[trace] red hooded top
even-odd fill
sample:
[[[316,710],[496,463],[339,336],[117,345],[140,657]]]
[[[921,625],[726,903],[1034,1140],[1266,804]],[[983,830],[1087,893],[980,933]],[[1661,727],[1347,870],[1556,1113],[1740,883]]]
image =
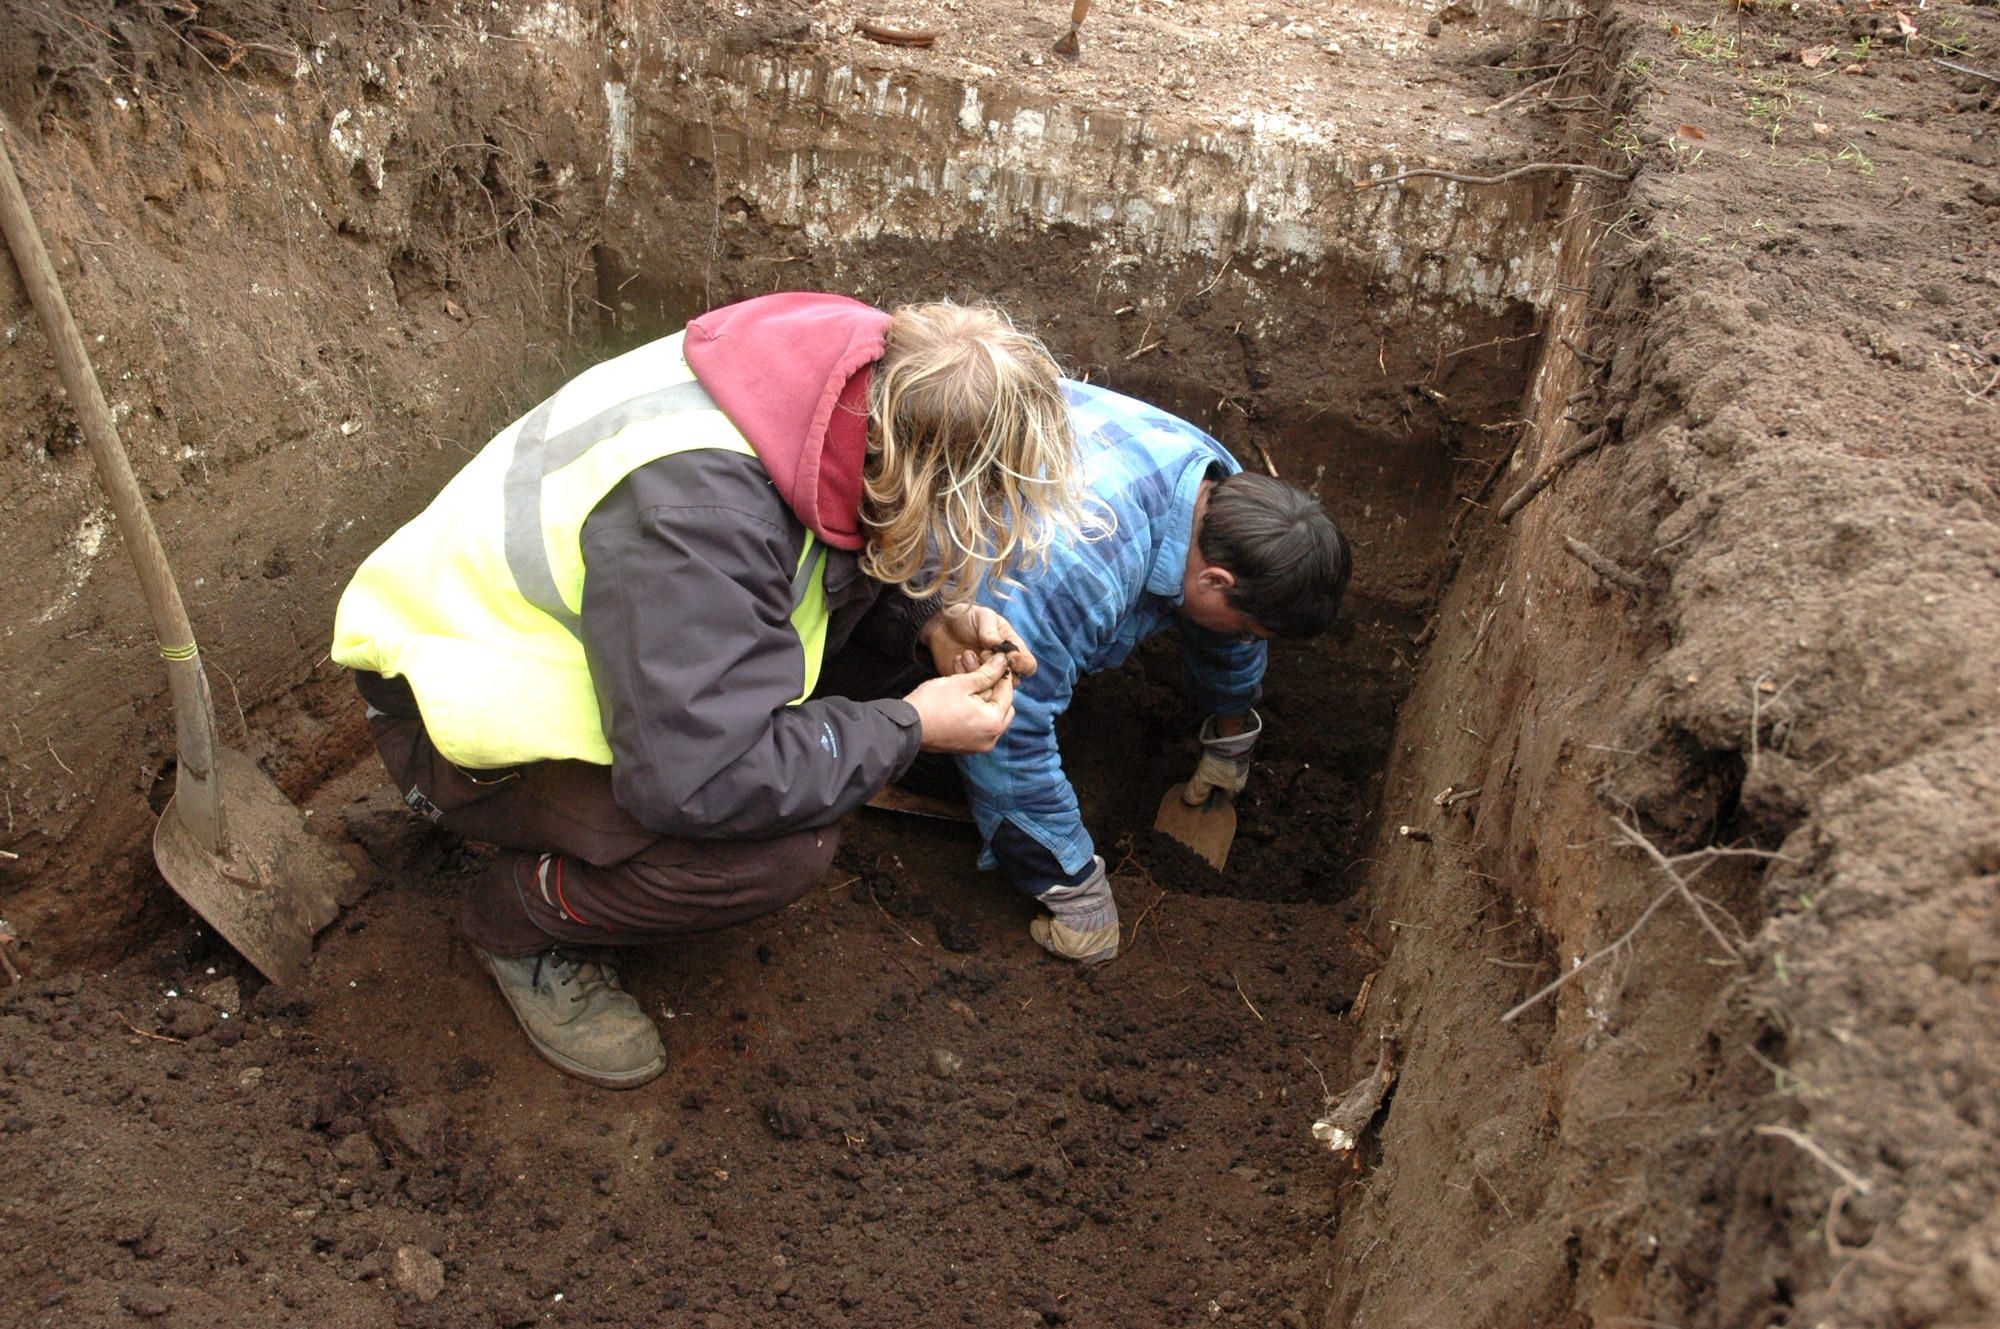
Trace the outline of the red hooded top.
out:
[[[781,496],[807,527],[830,545],[850,552],[863,546],[860,511],[867,438],[867,395],[871,366],[883,355],[890,316],[850,297],[822,293],[786,292],[757,297],[711,311],[688,324],[683,351],[692,373],[753,448]]]

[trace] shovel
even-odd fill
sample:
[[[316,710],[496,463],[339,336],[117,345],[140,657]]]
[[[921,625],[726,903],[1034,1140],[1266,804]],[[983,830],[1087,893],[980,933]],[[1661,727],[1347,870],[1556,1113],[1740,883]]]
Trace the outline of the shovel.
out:
[[[289,986],[301,979],[314,937],[352,897],[353,870],[308,828],[303,815],[251,758],[217,746],[211,696],[189,620],[121,441],[3,140],[0,140],[0,226],[46,332],[62,379],[138,574],[169,679],[178,753],[175,793],[155,828],[154,855],[164,878],[183,899],[273,983]]]
[[[1071,21],[1067,32],[1054,43],[1052,48],[1055,53],[1064,57],[1074,59],[1080,57],[1079,29],[1087,14],[1091,0],[1073,0]]]
[[[1171,787],[1161,798],[1154,829],[1181,842],[1219,871],[1223,869],[1236,832],[1237,816],[1232,795],[1220,788],[1212,788],[1204,803],[1190,805],[1184,800],[1185,782]]]

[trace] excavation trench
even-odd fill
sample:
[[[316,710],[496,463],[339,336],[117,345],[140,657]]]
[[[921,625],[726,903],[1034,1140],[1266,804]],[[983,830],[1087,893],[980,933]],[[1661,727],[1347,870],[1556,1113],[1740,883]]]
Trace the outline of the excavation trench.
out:
[[[1150,835],[1160,790],[1186,774],[1193,723],[1179,692],[1180,649],[1173,633],[1150,641],[1126,668],[1085,679],[1060,728],[1063,755],[1094,835],[1106,849],[1143,842],[1162,886],[1242,899],[1330,904],[1346,898],[1367,878],[1364,858],[1402,700],[1413,684],[1426,626],[1458,557],[1453,519],[1486,490],[1513,430],[1483,431],[1440,410],[1452,398],[1495,420],[1521,395],[1531,337],[1517,335],[1507,356],[1480,360],[1442,379],[1449,391],[1385,383],[1372,355],[1354,372],[1328,357],[1324,343],[1365,346],[1381,332],[1361,292],[1311,271],[1218,280],[1212,255],[1121,256],[1097,238],[1081,234],[1002,244],[985,239],[935,245],[855,243],[844,259],[878,300],[913,297],[936,281],[967,299],[997,286],[1011,310],[1042,330],[1072,373],[1171,410],[1217,435],[1246,467],[1285,478],[1322,496],[1354,545],[1357,573],[1340,624],[1321,641],[1276,644],[1263,707],[1272,724],[1258,754],[1266,778],[1242,807],[1239,840],[1228,871],[1219,875]],[[674,328],[701,307],[696,292],[649,282],[648,272],[679,264],[624,259],[606,247],[598,252],[598,298],[614,309],[619,345]],[[783,246],[769,229],[739,224],[733,241],[747,265]],[[1461,315],[1474,327],[1522,328],[1531,316],[1522,309],[1502,318]],[[1359,419],[1364,402],[1396,423],[1372,429]],[[1077,298],[1085,276],[1094,279],[1089,299]],[[987,288],[969,272],[993,273]]]
[[[90,811],[15,761],[11,786],[57,830],[24,851],[57,877],[121,863],[77,898],[17,889],[9,909],[38,923],[35,956],[129,958],[105,979],[36,990],[35,1027],[112,1029],[117,1089],[79,1094],[76,1125],[104,1120],[107,1162],[147,1156],[118,1123],[193,1140],[237,1137],[234,1163],[193,1150],[154,1174],[275,1230],[189,1278],[228,1315],[251,1314],[259,1271],[283,1268],[289,1304],[450,1325],[558,1319],[706,1323],[1343,1323],[1358,1310],[1414,1322],[1547,1323],[1572,1287],[1559,1224],[1542,1214],[1553,1126],[1532,1085],[1549,1036],[1548,1009],[1508,1027],[1496,1015],[1553,970],[1537,910],[1586,917],[1590,899],[1551,900],[1521,831],[1583,838],[1588,807],[1517,811],[1525,762],[1503,746],[1539,694],[1509,585],[1546,584],[1554,677],[1617,676],[1636,649],[1552,538],[1510,547],[1492,514],[1561,423],[1581,366],[1555,349],[1589,259],[1553,222],[1582,189],[1546,175],[1503,188],[1356,189],[1362,169],[1322,143],[1160,132],[943,80],[710,50],[679,54],[680,77],[576,79],[579,105],[602,86],[610,157],[574,230],[562,129],[490,152],[462,139],[420,163],[379,99],[341,121],[321,201],[332,231],[286,278],[295,295],[339,311],[330,330],[274,322],[269,355],[209,334],[243,385],[270,371],[301,402],[273,443],[176,455],[167,424],[131,426],[181,557],[221,585],[197,610],[245,669],[223,710],[378,884],[324,939],[305,995],[271,993],[146,878],[134,835],[168,765],[160,713],[84,727],[97,794],[127,812]],[[589,1093],[534,1061],[451,927],[456,891],[484,857],[407,816],[369,754],[358,701],[322,657],[329,611],[347,572],[495,429],[582,365],[671,330],[708,305],[782,286],[843,290],[883,304],[935,295],[994,299],[1041,332],[1074,374],[1159,404],[1214,432],[1242,462],[1317,491],[1352,539],[1357,572],[1344,617],[1323,640],[1275,647],[1263,707],[1268,727],[1227,871],[1218,874],[1149,829],[1158,796],[1195,758],[1170,637],[1083,686],[1061,729],[1064,754],[1128,920],[1128,953],[1101,974],[1079,975],[1029,947],[1030,906],[972,867],[977,843],[964,827],[867,812],[850,819],[836,873],[799,905],[763,922],[634,957],[626,981],[668,1036],[670,1075],[631,1096]],[[1309,1134],[1326,1096],[1373,1066],[1385,1038],[1405,1067],[1383,1125],[1338,1157]],[[144,1195],[105,1195],[144,1232],[72,1281],[110,1298],[147,1246],[201,1253],[221,1238]],[[444,1295],[416,1300],[387,1256],[409,1246],[443,1259]],[[355,346],[376,329],[418,366],[380,393]],[[1436,1283],[1482,1251],[1504,1216],[1518,1229],[1476,1289]],[[466,217],[513,207],[499,252],[467,246]],[[54,1050],[10,1056],[82,1087],[96,1074]],[[144,698],[144,654],[122,637],[115,685]],[[215,421],[215,403],[181,397],[179,430]],[[256,998],[221,1026],[224,979]],[[249,525],[228,516],[275,492],[274,516]],[[201,259],[191,255],[176,285],[199,302]],[[370,1281],[401,1288],[401,1301],[363,1302]],[[49,686],[89,694],[67,660]],[[295,198],[244,204],[284,218]]]

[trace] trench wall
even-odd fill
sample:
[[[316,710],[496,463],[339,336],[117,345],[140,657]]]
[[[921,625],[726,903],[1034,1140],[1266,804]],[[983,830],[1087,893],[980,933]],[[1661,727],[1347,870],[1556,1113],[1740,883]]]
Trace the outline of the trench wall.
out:
[[[1369,941],[1384,954],[1350,1072],[1366,1070],[1374,1035],[1395,1036],[1404,1061],[1370,1173],[1351,1190],[1330,1255],[1326,1325],[1756,1324],[1976,1322],[1993,1308],[1991,1003],[1994,869],[1991,682],[1993,505],[1990,471],[1951,411],[1922,415],[1923,380],[1850,363],[1816,374],[1796,366],[1823,333],[1825,309],[1806,301],[1778,313],[1735,283],[1755,268],[1663,226],[1688,186],[1658,156],[1623,199],[1577,197],[1525,415],[1532,422],[1491,497],[1502,504],[1569,442],[1602,425],[1609,437],[1503,525],[1492,507],[1465,523],[1464,566],[1447,591],[1403,716],[1386,784]],[[1671,57],[1667,38],[1636,22],[1604,29],[1606,94],[1645,141],[1677,120],[1617,91],[1615,71]],[[1885,461],[1879,416],[1827,413],[1823,430],[1763,407],[1803,380],[1813,393],[1909,414],[1907,451]],[[1691,879],[1713,932],[1672,888],[1665,866]],[[1547,985],[1573,974],[1557,992],[1505,1018]]]
[[[1386,957],[1365,1009],[1356,1066],[1382,1036],[1397,1042],[1403,1066],[1371,1177],[1353,1191],[1332,1252],[1328,1325],[1542,1325],[1564,1310],[1643,1318],[1662,1291],[1648,1280],[1663,1247],[1687,1253],[1689,1214],[1669,1218],[1655,1171],[1662,1165],[1713,1167],[1710,1039],[1731,1021],[1724,996],[1734,972],[1682,961],[1707,940],[1691,915],[1662,915],[1631,954],[1598,966],[1510,1020],[1503,1016],[1614,936],[1659,887],[1650,865],[1620,841],[1612,819],[1622,816],[1658,835],[1665,821],[1694,836],[1714,832],[1722,795],[1691,776],[1634,697],[1661,636],[1644,594],[1610,584],[1567,550],[1575,539],[1646,574],[1646,538],[1668,502],[1647,448],[1616,443],[1577,463],[1504,525],[1497,511],[1553,457],[1604,421],[1611,402],[1577,403],[1603,364],[1637,348],[1591,327],[1590,299],[1601,236],[1587,219],[1603,215],[1597,187],[1579,186],[1569,208],[1569,243],[1521,416],[1529,423],[1464,532],[1464,564],[1441,600],[1412,694],[1405,703],[1385,787],[1369,935]],[[1714,889],[1754,926],[1754,892],[1740,872]],[[1653,781],[1647,821],[1619,779]]]

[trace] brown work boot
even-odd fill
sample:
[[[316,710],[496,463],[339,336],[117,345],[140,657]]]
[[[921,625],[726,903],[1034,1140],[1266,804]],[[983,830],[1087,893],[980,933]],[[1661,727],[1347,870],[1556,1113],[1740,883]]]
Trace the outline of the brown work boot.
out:
[[[492,974],[535,1050],[555,1067],[580,1079],[611,1089],[633,1089],[658,1077],[667,1065],[658,1031],[633,998],[621,989],[616,971],[608,965],[571,958],[554,949],[523,956],[500,956],[474,945],[473,949]]]

